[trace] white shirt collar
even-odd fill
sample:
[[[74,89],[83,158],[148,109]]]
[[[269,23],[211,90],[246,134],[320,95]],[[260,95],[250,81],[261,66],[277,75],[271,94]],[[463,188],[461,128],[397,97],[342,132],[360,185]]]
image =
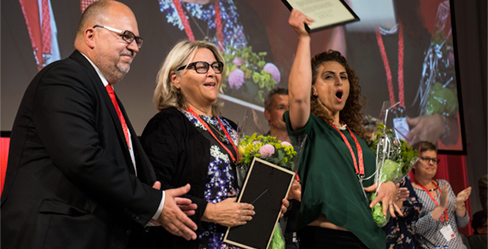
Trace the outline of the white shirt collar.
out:
[[[104,86],[105,87],[109,84],[107,80],[98,67],[85,55],[81,52],[80,52],[90,63],[96,71]]]

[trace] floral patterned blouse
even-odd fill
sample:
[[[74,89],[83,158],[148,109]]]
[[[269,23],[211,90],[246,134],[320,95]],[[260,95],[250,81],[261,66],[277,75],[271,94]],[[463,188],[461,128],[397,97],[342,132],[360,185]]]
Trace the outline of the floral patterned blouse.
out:
[[[186,110],[180,110],[187,117],[189,121],[195,125],[199,132],[210,141],[210,162],[208,168],[207,180],[204,197],[209,203],[218,203],[230,197],[235,197],[239,194],[239,189],[236,183],[236,176],[234,164],[227,152],[210,134],[210,133],[198,119]],[[223,243],[223,238],[227,228],[215,223],[207,223],[203,222],[201,227],[203,231],[197,235],[200,242],[200,248],[210,249],[231,248],[238,248]],[[210,128],[215,135],[232,153],[236,153],[232,145],[221,128],[217,117],[212,117],[202,115],[198,116],[212,128]],[[224,118],[220,118],[223,125],[232,139],[232,143],[237,146],[238,136],[237,132]]]
[[[389,222],[383,228],[387,236],[386,239],[386,249],[408,249],[419,248],[415,245],[417,244],[416,237],[414,230],[415,224],[419,218],[422,205],[419,200],[412,186],[409,176],[407,174],[400,183],[400,187],[406,187],[410,193],[410,195],[407,200],[403,202],[403,206],[402,208],[404,217],[397,216],[397,218],[390,218]]]

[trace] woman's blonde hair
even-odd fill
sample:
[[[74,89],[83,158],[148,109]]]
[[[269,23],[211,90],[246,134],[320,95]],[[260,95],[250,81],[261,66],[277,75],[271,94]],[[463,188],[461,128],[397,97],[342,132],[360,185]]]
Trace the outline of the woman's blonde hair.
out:
[[[223,57],[217,47],[211,43],[203,41],[191,41],[185,40],[176,44],[168,54],[164,62],[157,75],[156,81],[157,85],[154,94],[153,101],[157,109],[160,111],[166,108],[173,107],[180,109],[186,108],[185,99],[180,89],[178,89],[172,84],[171,77],[172,72],[180,76],[180,72],[176,70],[185,65],[185,62],[189,59],[186,65],[188,67],[196,53],[197,49],[204,48],[209,49],[214,55],[217,61],[223,63],[224,65],[222,72],[223,74],[225,71],[225,62]],[[212,109],[213,115],[220,115],[221,113],[220,109],[221,105],[217,100],[212,105]]]

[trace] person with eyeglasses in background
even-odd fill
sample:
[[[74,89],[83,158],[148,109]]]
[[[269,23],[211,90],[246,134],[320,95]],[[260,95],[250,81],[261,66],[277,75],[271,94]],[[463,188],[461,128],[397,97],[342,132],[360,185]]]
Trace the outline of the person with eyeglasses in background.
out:
[[[157,75],[157,83],[153,100],[159,112],[150,119],[141,136],[141,142],[156,171],[156,177],[162,184],[162,189],[178,187],[190,183],[192,187],[186,196],[197,204],[196,214],[190,218],[198,225],[197,241],[186,241],[161,229],[161,233],[154,235],[156,245],[162,248],[236,248],[222,242],[227,228],[246,224],[255,214],[253,205],[246,203],[237,203],[236,198],[240,190],[237,182],[236,169],[238,137],[236,124],[221,115],[221,104],[217,101],[222,84],[222,74],[225,70],[224,60],[215,44],[203,41],[189,41],[185,40],[178,43],[171,49]],[[284,200],[284,204],[288,207],[288,201]],[[287,211],[283,205],[282,211]]]
[[[82,14],[74,44],[76,50],[67,58],[50,64],[40,71],[27,88],[12,129],[5,185],[1,198],[1,247],[6,249],[39,248],[87,248],[94,249],[117,248],[144,248],[144,234],[152,226],[161,225],[171,233],[188,240],[195,239],[197,226],[188,216],[195,213],[196,205],[186,198],[176,198],[187,193],[191,186],[185,185],[177,189],[161,191],[153,169],[139,142],[121,102],[117,99],[112,87],[128,73],[134,58],[144,42],[139,33],[136,18],[129,7],[120,2],[102,0],[91,4]]]
[[[412,169],[416,181],[412,183],[415,192],[422,204],[422,207],[419,219],[415,225],[415,230],[418,236],[422,248],[435,248],[436,246],[460,249],[466,248],[458,231],[458,227],[465,227],[469,221],[469,216],[466,209],[465,202],[469,197],[471,193],[471,186],[465,189],[455,195],[450,185],[446,180],[440,179],[433,179],[436,174],[439,161],[437,157],[437,148],[433,143],[426,141],[421,141],[419,147],[419,159]]]

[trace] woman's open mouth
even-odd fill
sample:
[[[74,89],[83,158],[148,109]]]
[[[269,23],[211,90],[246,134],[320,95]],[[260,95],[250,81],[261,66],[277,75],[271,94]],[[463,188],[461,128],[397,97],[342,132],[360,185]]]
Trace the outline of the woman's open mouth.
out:
[[[342,101],[343,97],[343,92],[342,90],[338,90],[335,95],[335,96],[338,101]]]

